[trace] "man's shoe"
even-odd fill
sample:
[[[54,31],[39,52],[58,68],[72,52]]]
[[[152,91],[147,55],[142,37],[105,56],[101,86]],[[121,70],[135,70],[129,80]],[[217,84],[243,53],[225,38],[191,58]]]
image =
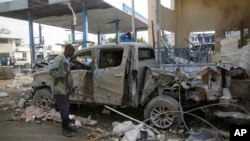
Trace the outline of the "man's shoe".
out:
[[[67,137],[72,137],[74,134],[74,132],[67,128],[65,129],[63,129],[63,135]]]

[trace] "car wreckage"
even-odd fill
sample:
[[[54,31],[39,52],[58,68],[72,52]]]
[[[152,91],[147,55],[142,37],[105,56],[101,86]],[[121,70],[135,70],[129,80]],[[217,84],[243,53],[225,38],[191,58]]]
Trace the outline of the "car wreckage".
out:
[[[153,48],[145,44],[135,43],[123,43],[121,44],[114,44],[97,46],[80,50],[75,53],[71,60],[71,73],[73,81],[74,94],[69,96],[70,102],[79,104],[88,103],[92,103],[106,105],[125,106],[144,109],[144,118],[151,122],[156,127],[162,129],[177,128],[182,122],[182,114],[183,110],[190,109],[204,105],[223,102],[230,101],[231,97],[227,90],[230,80],[230,76],[226,69],[213,65],[205,67],[207,65],[202,65],[200,71],[188,74],[182,72],[178,67],[175,72],[168,71],[163,67],[156,64],[155,57],[155,53]],[[48,75],[48,71],[44,71],[33,74],[34,78],[32,85],[34,92],[34,105],[49,110],[54,104],[53,96],[50,87],[54,81],[53,78]]]

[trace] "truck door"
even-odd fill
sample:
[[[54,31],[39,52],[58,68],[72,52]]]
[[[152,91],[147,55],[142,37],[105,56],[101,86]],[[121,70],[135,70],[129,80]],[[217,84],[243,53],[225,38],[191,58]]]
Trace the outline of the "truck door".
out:
[[[98,58],[97,59],[97,63],[96,68],[94,72],[94,98],[96,103],[108,104],[113,105],[121,105],[122,103],[123,92],[124,88],[124,84],[125,70],[128,53],[129,47],[125,48],[120,47],[114,48],[108,48],[98,49],[97,54]]]

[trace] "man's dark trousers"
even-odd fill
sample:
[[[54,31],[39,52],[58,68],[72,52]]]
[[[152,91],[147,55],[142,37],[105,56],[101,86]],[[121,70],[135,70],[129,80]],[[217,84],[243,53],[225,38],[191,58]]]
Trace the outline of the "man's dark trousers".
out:
[[[62,121],[62,127],[63,129],[67,129],[69,126],[70,121],[69,116],[69,109],[70,107],[69,102],[68,95],[54,95],[57,107],[59,108],[60,113]]]

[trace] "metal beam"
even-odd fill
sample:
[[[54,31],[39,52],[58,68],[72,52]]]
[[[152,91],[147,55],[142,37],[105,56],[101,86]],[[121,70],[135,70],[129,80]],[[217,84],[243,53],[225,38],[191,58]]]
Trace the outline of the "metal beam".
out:
[[[132,36],[135,40],[136,42],[136,38],[134,37],[136,37],[135,28],[135,15],[134,4],[134,0],[131,0],[132,6],[132,32],[133,36]]]
[[[88,35],[88,14],[86,5],[83,3],[82,4],[82,25],[83,31],[82,29],[83,33],[83,48],[86,48],[87,47]]]
[[[115,40],[117,45],[119,42],[119,29],[120,31],[119,27],[120,29],[119,24],[120,20],[116,20],[115,22],[116,30],[116,39]]]
[[[31,69],[32,67],[33,62],[34,64],[35,58],[35,52],[34,43],[33,28],[33,24],[32,15],[30,11],[28,11],[28,15],[29,29],[29,34],[30,48],[31,62]]]
[[[101,43],[101,38],[100,31],[98,31],[97,34],[98,45],[102,44]]]
[[[75,27],[73,26],[71,26],[71,40],[73,44],[75,41]]]

